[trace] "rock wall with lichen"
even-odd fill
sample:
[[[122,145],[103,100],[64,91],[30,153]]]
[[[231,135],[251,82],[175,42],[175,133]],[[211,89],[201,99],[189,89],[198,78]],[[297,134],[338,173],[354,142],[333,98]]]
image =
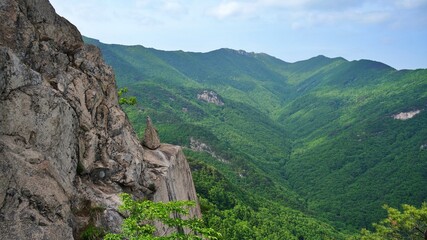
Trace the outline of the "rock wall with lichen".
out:
[[[197,200],[189,168],[181,149],[177,146],[163,145],[155,150],[144,150],[124,113],[118,104],[117,91],[112,69],[104,63],[99,50],[93,46],[85,45],[78,30],[65,19],[57,15],[48,0],[1,0],[0,6],[0,239],[78,239],[82,231],[90,224],[113,231],[118,230],[122,217],[116,210],[119,203],[118,193],[126,191],[140,198],[148,198],[158,201],[181,200]],[[197,207],[190,213],[194,216],[200,216],[200,211]]]

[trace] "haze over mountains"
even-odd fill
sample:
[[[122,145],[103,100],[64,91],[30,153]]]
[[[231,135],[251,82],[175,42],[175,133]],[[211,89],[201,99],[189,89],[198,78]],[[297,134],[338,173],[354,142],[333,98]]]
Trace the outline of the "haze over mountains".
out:
[[[149,114],[158,128],[162,141],[187,146],[196,182],[196,190],[219,210],[210,214],[228,219],[219,212],[233,209],[241,202],[259,215],[262,200],[271,203],[282,211],[282,207],[292,208],[319,219],[326,219],[337,229],[353,231],[365,227],[385,216],[382,205],[386,203],[397,208],[402,203],[418,205],[427,200],[427,69],[398,71],[382,63],[368,60],[348,61],[342,58],[331,58],[319,56],[303,61],[288,63],[268,55],[228,49],[221,49],[206,53],[195,53],[179,51],[164,51],[136,46],[126,46],[105,44],[93,39],[85,38],[85,42],[99,46],[107,63],[113,66],[119,87],[129,87],[129,94],[138,97],[138,107],[125,108],[138,133],[143,133],[145,115]],[[221,191],[223,199],[212,193],[215,184],[209,187],[207,177],[197,171],[206,171],[220,175],[228,188]]]
[[[397,69],[408,69],[425,68],[427,61],[427,33],[425,13],[427,12],[427,0],[357,1],[311,0],[298,1],[292,0],[221,0],[192,1],[178,0],[163,1],[147,0],[127,0],[125,5],[121,2],[108,2],[97,0],[88,1],[78,0],[71,2],[59,0],[51,1],[58,13],[73,22],[84,35],[91,36],[107,43],[117,43],[126,45],[141,44],[147,47],[166,50],[183,50],[197,52],[205,52],[225,47],[233,49],[243,49],[256,52],[264,52],[287,61],[294,62],[322,54],[336,57],[340,56],[350,60],[355,60],[364,58],[378,60]],[[98,11],[101,4],[103,11]]]

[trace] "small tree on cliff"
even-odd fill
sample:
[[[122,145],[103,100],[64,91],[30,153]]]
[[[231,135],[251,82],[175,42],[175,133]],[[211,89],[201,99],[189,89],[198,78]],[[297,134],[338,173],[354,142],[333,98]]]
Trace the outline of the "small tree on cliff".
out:
[[[210,239],[215,240],[221,238],[221,234],[210,228],[205,228],[201,219],[194,218],[182,219],[178,216],[188,215],[189,208],[194,206],[196,203],[189,201],[177,201],[164,203],[162,202],[154,202],[146,200],[142,201],[134,201],[129,194],[122,194],[121,197],[123,203],[118,209],[125,212],[130,216],[123,220],[122,228],[122,232],[117,234],[111,233],[107,234],[104,238],[104,240],[121,240],[125,239],[134,240],[173,240],[177,239],[182,240]],[[156,230],[157,230],[154,224],[155,221],[160,222],[167,226],[176,230],[166,236],[155,236]]]
[[[373,224],[376,232],[371,232],[365,229],[362,229],[362,240],[371,240],[394,239],[398,240],[405,239],[423,239],[427,240],[427,203],[423,203],[420,209],[418,209],[414,206],[403,204],[403,212],[401,212],[397,209],[392,208],[386,205],[384,207],[388,213],[388,217],[377,224]]]
[[[121,88],[118,90],[119,104],[122,105],[135,105],[137,102],[137,100],[135,96],[131,96],[125,97],[124,95],[128,92],[128,88],[124,87],[126,88]]]

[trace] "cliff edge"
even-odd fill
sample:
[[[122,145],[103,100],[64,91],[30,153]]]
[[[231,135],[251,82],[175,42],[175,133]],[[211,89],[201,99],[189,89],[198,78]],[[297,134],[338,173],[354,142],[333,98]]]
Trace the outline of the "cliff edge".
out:
[[[57,15],[48,0],[1,0],[0,5],[0,239],[78,239],[82,231],[89,225],[99,226],[112,231],[118,231],[122,216],[115,210],[120,202],[117,193],[128,192],[139,198],[148,198],[156,201],[187,200],[197,201],[190,170],[180,147],[163,144],[155,150],[143,148],[124,113],[118,104],[117,93],[113,71],[102,59],[100,52],[96,47],[84,44],[78,29],[65,19]],[[191,211],[191,216],[201,216],[198,207]]]

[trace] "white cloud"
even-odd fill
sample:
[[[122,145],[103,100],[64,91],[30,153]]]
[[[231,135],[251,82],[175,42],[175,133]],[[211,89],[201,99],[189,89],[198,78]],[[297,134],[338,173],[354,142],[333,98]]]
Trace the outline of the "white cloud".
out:
[[[58,11],[62,15],[78,26],[82,33],[109,43],[140,44],[161,49],[178,49],[196,51],[208,51],[216,48],[225,47],[244,49],[251,51],[266,52],[289,61],[296,61],[320,54],[336,56],[340,55],[349,58],[370,58],[379,60],[396,55],[396,60],[386,60],[390,64],[394,62],[396,67],[425,67],[427,52],[425,46],[427,34],[427,0],[206,0],[202,1],[192,0],[76,0],[72,1],[50,0]]]
[[[344,23],[350,23],[373,24],[377,24],[382,23],[390,19],[390,14],[386,12],[363,12],[348,10],[349,11],[337,12],[324,12],[314,11],[298,12],[291,14],[291,28],[294,29],[308,28],[317,26],[326,25],[330,25],[335,26]]]
[[[240,1],[232,0],[230,1],[223,1],[211,10],[211,14],[219,19],[223,19],[229,17],[243,16],[244,17],[250,17],[254,15],[259,14],[266,10],[296,11],[326,10],[328,11],[335,10],[340,10],[348,8],[361,7],[365,2],[361,0],[349,0],[338,2],[335,0],[252,0]]]
[[[370,24],[375,24],[382,23],[390,19],[391,14],[389,12],[379,11],[376,11],[372,12],[365,12],[361,14],[359,14],[355,20],[359,19],[360,22]]]
[[[152,3],[152,0],[135,0],[134,2],[137,7],[145,7]]]
[[[252,17],[256,15],[265,10],[277,8],[286,9],[290,9],[301,8],[313,1],[314,0],[289,0],[285,1],[281,0],[250,0],[248,1],[224,1],[215,7],[210,11],[211,15],[220,19],[231,17]]]
[[[281,0],[259,0],[256,4],[262,7],[275,7],[294,8],[298,8],[303,7],[312,2],[314,1],[312,0],[289,0],[285,1]]]
[[[171,14],[178,14],[178,15],[187,13],[187,9],[185,7],[183,3],[177,0],[164,0],[160,10]]]
[[[216,17],[220,19],[223,19],[228,17],[232,17],[244,15],[253,14],[255,11],[255,3],[247,3],[232,1],[230,2],[224,2],[212,9],[211,14]]]
[[[393,2],[389,0],[348,0],[344,1],[328,0],[254,0],[240,1],[234,0],[232,1],[224,1],[212,9],[211,15],[221,20],[238,17],[243,18],[251,18],[256,17],[262,19],[275,19],[286,25],[293,29],[297,29],[323,25],[336,25],[348,23],[365,24],[381,24],[391,20],[393,14],[396,14],[396,5],[399,4],[406,7],[420,6],[420,4],[424,4],[427,0],[397,0]]]
[[[142,26],[145,28],[149,28],[158,27],[167,24],[176,23],[180,21],[188,12],[183,0],[132,0],[132,4],[126,4],[122,7],[118,7],[121,14],[120,19],[127,21],[132,20],[129,22],[135,26],[133,27],[139,28]],[[118,0],[116,4],[119,4]]]
[[[396,0],[395,2],[396,6],[401,7],[408,8],[406,9],[411,9],[423,6],[423,5],[427,5],[427,0]]]

